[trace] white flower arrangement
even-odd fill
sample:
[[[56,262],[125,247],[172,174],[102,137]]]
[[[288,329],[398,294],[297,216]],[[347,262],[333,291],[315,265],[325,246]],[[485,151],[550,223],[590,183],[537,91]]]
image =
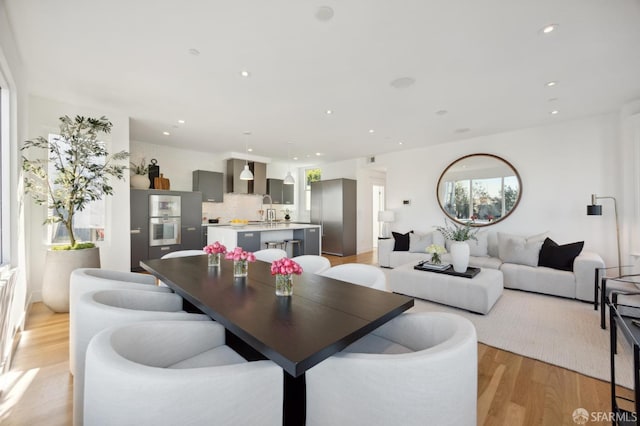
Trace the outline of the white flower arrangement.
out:
[[[445,248],[439,245],[435,244],[431,244],[424,250],[428,253],[431,254],[431,262],[429,263],[436,264],[440,264],[441,260],[440,255],[447,253],[447,252]]]

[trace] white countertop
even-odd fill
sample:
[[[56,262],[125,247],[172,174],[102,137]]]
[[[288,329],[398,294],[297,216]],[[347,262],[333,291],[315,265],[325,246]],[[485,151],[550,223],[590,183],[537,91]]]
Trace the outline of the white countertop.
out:
[[[219,229],[227,229],[240,232],[253,231],[258,231],[262,232],[266,231],[306,229],[311,228],[319,228],[321,225],[311,224],[290,223],[282,222],[278,222],[271,225],[267,223],[261,224],[257,223],[255,224],[249,224],[243,227],[233,227],[229,225],[212,224],[210,225],[214,226]]]

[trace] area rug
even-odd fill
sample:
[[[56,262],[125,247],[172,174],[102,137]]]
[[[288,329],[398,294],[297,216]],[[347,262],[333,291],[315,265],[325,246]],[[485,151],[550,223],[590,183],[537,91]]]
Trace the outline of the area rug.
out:
[[[467,318],[475,325],[479,341],[487,345],[546,362],[595,378],[610,381],[610,340],[609,330],[600,329],[600,312],[594,310],[592,304],[551,296],[505,289],[502,296],[486,316],[417,299],[414,306],[410,311],[416,312],[435,311],[455,313]],[[628,388],[633,388],[632,351],[621,335],[616,360],[616,383]]]

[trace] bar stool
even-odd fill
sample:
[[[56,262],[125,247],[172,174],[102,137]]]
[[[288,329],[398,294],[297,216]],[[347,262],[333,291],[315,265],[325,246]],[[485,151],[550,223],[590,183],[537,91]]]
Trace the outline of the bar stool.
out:
[[[268,241],[263,244],[265,244],[267,249],[272,248],[277,248],[284,249],[285,247],[285,241]]]
[[[297,239],[286,239],[288,240],[284,240],[284,250],[287,251],[288,244],[292,244],[291,251],[291,256],[293,257],[298,256],[303,254],[301,251],[301,240]]]

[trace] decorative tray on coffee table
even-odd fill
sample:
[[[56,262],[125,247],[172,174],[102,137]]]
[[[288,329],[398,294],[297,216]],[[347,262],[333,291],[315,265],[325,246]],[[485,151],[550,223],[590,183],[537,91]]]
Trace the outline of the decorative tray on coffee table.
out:
[[[437,265],[434,265],[426,261],[422,261],[413,267],[417,270],[425,271],[467,278],[472,278],[480,272],[480,268],[470,267],[469,266],[465,272],[456,272],[451,265],[445,267]]]

